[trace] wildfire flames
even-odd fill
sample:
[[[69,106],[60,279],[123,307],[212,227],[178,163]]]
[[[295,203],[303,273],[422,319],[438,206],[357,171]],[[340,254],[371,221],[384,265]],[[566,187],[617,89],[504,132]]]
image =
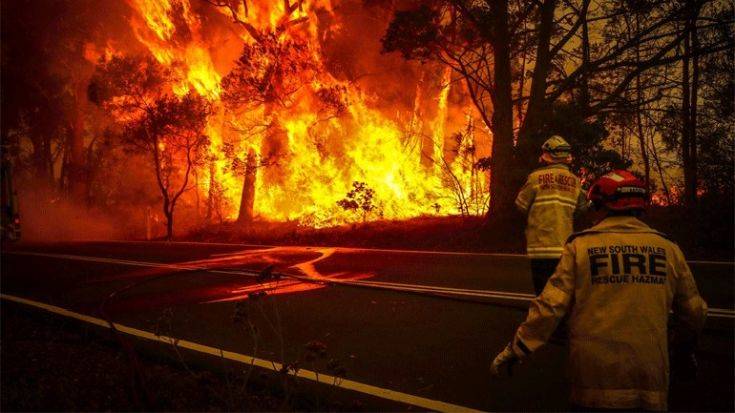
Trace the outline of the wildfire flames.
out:
[[[481,125],[462,85],[447,70],[414,65],[414,73],[427,74],[408,85],[398,74],[392,84],[365,86],[359,82],[346,80],[329,72],[323,44],[344,29],[337,3],[327,0],[279,1],[127,0],[134,11],[130,23],[134,34],[160,65],[167,67],[175,79],[169,87],[179,97],[193,91],[207,99],[214,107],[204,132],[209,137],[207,166],[202,167],[195,185],[200,197],[211,200],[219,190],[219,206],[227,219],[235,219],[249,201],[253,216],[271,220],[297,220],[304,225],[324,226],[364,219],[402,219],[420,215],[481,214],[488,202],[487,174],[472,167],[481,154],[477,148],[489,148],[489,133]],[[245,67],[259,79],[268,79],[270,83],[238,95],[227,88]],[[411,96],[414,104],[409,110],[380,101],[375,87],[394,88],[394,93]],[[358,187],[368,208],[347,208],[339,202]],[[252,185],[247,202],[242,191]],[[215,23],[221,26],[216,32],[206,27]],[[110,56],[120,52],[108,49],[104,55]]]

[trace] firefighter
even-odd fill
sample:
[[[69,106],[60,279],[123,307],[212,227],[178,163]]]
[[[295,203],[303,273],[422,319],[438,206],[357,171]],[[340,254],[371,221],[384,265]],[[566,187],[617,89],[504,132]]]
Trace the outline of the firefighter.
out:
[[[572,234],[575,211],[580,211],[586,208],[587,203],[578,178],[569,170],[571,159],[571,147],[562,137],[554,135],[542,145],[542,154],[539,160],[542,166],[531,172],[525,184],[514,201],[517,208],[527,215],[526,237],[527,245],[527,254],[530,259],[533,285],[536,295],[540,294],[549,277],[553,274],[563,250],[564,241]]]
[[[606,217],[592,228],[573,235],[567,241],[559,265],[540,295],[532,301],[526,320],[521,324],[511,342],[492,362],[491,371],[496,377],[546,343],[561,318],[568,314],[570,354],[571,405],[583,409],[617,409],[666,410],[669,378],[669,362],[668,345],[672,345],[672,368],[694,372],[696,365],[694,350],[697,336],[705,321],[707,306],[699,294],[694,279],[678,246],[639,220],[647,201],[647,193],[643,182],[627,171],[618,170],[603,176],[590,189],[588,196],[595,209],[601,209]],[[671,344],[667,335],[667,321],[672,308],[675,322]]]

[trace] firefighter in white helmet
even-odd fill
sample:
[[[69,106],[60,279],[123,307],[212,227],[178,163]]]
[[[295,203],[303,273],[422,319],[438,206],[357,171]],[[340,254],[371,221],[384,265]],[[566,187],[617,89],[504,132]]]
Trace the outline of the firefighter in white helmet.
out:
[[[491,370],[494,375],[500,375],[512,365],[532,353],[547,341],[561,319],[568,313],[570,354],[571,404],[576,407],[594,409],[666,410],[669,379],[669,360],[668,347],[672,346],[672,368],[696,372],[694,353],[696,338],[704,323],[707,309],[681,251],[678,246],[637,218],[645,208],[647,193],[643,182],[627,171],[618,170],[603,176],[590,189],[588,196],[596,209],[601,209],[607,217],[589,229],[571,236],[566,245],[559,265],[540,295],[532,301],[527,318],[520,326],[511,342],[493,361]],[[671,344],[666,332],[670,309],[675,320]]]
[[[563,250],[564,241],[573,233],[573,221],[575,212],[586,209],[587,202],[579,180],[569,169],[571,158],[571,147],[562,137],[554,135],[542,145],[541,166],[530,173],[525,184],[517,196],[515,204],[522,212],[527,214],[526,238],[527,246],[527,254],[531,261],[532,278],[535,292],[538,295],[555,269]]]

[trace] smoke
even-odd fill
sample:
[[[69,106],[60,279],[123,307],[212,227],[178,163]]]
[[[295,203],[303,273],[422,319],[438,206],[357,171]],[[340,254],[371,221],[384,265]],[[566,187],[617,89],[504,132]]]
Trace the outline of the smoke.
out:
[[[410,113],[413,109],[414,91],[424,69],[419,63],[406,61],[398,53],[388,54],[382,53],[381,39],[390,21],[394,7],[358,0],[334,0],[334,14],[320,14],[319,27],[337,27],[321,35],[321,43],[327,69],[338,79],[354,82],[368,94],[374,96],[372,104],[386,111],[395,113],[396,109]]]
[[[90,240],[105,240],[120,239],[126,235],[124,229],[114,220],[100,211],[90,210],[84,206],[63,198],[49,198],[49,190],[36,187],[25,186],[19,193],[19,208],[21,219],[21,239],[25,241],[67,241]]]

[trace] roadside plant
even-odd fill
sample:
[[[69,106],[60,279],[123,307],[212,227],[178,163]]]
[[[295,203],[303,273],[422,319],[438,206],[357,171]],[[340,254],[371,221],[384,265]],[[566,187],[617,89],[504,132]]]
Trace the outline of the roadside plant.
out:
[[[361,216],[362,222],[366,222],[368,215],[376,209],[375,200],[375,191],[366,184],[368,183],[357,181],[352,182],[352,188],[343,199],[337,201],[337,205],[346,211],[353,211]]]

